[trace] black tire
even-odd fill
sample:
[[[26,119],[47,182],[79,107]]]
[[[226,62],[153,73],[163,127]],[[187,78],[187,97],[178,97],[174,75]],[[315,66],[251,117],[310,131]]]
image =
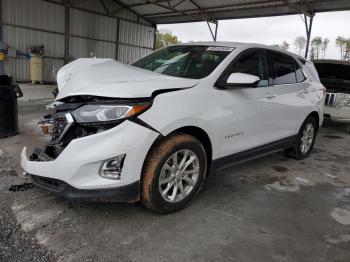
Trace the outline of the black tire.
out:
[[[293,147],[287,150],[287,155],[290,157],[300,160],[304,159],[309,156],[313,148],[315,141],[318,129],[317,123],[314,117],[310,116],[303,122],[303,123],[299,131],[297,138]],[[302,144],[302,138],[304,134],[305,128],[311,124],[314,130],[312,142],[308,150],[303,152],[301,144]]]
[[[201,143],[194,137],[183,133],[176,133],[165,138],[155,145],[150,151],[145,161],[142,172],[141,185],[141,201],[150,210],[163,214],[173,212],[181,209],[188,205],[197,195],[200,191],[202,187],[207,169],[207,158],[205,150]],[[189,150],[197,156],[196,162],[199,167],[199,172],[197,174],[196,182],[186,197],[180,201],[173,203],[171,203],[165,200],[161,193],[160,178],[162,169],[175,153],[184,152],[180,150]]]

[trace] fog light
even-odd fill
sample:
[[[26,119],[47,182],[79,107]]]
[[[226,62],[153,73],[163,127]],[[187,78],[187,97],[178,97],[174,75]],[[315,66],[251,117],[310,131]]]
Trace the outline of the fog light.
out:
[[[101,176],[105,178],[114,179],[120,179],[121,177],[121,173],[123,165],[124,160],[126,155],[124,154],[125,155],[120,155],[116,157],[109,159],[103,162],[100,173]]]

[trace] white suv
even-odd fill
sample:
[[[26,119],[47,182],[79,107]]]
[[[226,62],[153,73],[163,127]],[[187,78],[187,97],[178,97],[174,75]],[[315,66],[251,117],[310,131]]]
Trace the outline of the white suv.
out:
[[[56,112],[42,118],[39,123],[44,133],[51,135],[51,141],[41,149],[35,149],[28,159],[26,147],[22,153],[22,167],[36,185],[69,199],[98,201],[133,202],[140,200],[150,209],[162,213],[172,212],[185,206],[198,194],[207,175],[219,168],[281,150],[286,150],[291,157],[304,159],[312,150],[317,131],[323,120],[325,89],[319,81],[312,63],[290,53],[262,45],[237,43],[210,42],[173,45],[156,51],[129,66],[110,59],[79,59],[63,67],[57,75],[59,92],[54,104]]]

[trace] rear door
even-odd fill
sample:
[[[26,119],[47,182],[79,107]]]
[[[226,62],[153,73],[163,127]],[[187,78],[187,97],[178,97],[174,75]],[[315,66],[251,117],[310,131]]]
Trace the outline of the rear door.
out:
[[[274,125],[275,127],[275,134],[277,139],[282,139],[297,134],[298,131],[302,123],[310,111],[312,106],[310,102],[309,95],[312,91],[309,82],[307,81],[299,64],[293,57],[283,53],[273,51],[269,51],[270,70],[271,80],[271,91],[277,96],[269,101],[274,103],[279,112],[273,112],[271,116],[275,121]]]

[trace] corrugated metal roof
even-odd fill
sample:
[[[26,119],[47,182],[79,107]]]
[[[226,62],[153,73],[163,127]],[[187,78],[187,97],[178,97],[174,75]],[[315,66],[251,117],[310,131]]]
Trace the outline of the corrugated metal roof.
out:
[[[179,23],[184,22],[205,21],[254,17],[271,16],[285,15],[303,13],[310,14],[318,12],[350,10],[350,0],[258,0],[217,0],[213,1],[203,0],[116,0],[127,8],[133,11],[154,24]]]

